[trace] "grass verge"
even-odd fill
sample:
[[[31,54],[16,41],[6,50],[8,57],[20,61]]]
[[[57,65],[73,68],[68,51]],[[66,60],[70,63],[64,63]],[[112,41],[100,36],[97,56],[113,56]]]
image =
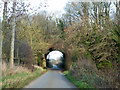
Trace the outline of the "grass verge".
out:
[[[65,71],[63,72],[65,75],[76,87],[81,88],[95,88],[95,87],[85,82],[83,81],[85,80],[78,80],[73,77],[69,74],[69,71]]]
[[[22,88],[26,85],[30,83],[31,81],[40,76],[47,71],[44,69],[42,72],[41,69],[38,69],[33,72],[26,72],[16,73],[12,75],[13,74],[3,77],[2,80],[2,88]]]

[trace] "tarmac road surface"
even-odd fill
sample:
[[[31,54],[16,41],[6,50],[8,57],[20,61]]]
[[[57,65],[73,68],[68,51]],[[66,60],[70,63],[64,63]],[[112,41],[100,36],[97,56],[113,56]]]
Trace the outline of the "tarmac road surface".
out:
[[[47,72],[35,80],[33,81],[28,85],[23,88],[75,88],[73,89],[77,88],[76,89],[78,88],[76,87],[65,77],[63,73],[60,72],[60,70],[48,70]]]

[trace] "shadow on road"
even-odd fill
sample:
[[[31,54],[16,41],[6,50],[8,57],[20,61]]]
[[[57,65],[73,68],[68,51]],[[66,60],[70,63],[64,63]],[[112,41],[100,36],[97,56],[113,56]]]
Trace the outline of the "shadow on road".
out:
[[[61,70],[63,69],[57,68],[48,68],[48,70]]]
[[[48,68],[48,70],[52,70],[59,71],[65,71],[65,69],[57,68]]]

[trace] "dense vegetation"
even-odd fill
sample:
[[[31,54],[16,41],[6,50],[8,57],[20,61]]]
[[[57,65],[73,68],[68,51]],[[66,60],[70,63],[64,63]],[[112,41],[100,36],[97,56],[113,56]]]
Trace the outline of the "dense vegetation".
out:
[[[119,72],[120,60],[120,18],[118,17],[120,14],[119,15],[120,9],[119,10],[120,4],[116,3],[113,4],[116,6],[116,10],[115,13],[110,13],[111,11],[111,2],[107,3],[102,2],[100,3],[96,3],[92,2],[94,3],[68,3],[66,7],[66,13],[64,16],[64,22],[66,23],[67,27],[64,31],[66,35],[65,36],[65,43],[68,43],[66,44],[73,47],[72,49],[71,47],[72,57],[72,64],[70,67],[70,74],[79,80],[82,79],[80,80],[84,79],[85,82],[89,82],[89,81],[96,87],[118,87],[119,85],[120,75],[119,77],[120,70]],[[103,73],[102,75],[106,78],[102,78],[101,73]],[[73,8],[68,8],[71,7]]]
[[[44,56],[47,52],[48,49],[56,43],[58,44],[57,48],[65,53],[66,57],[65,65],[68,70],[70,75],[77,80],[82,80],[91,86],[97,87],[119,87],[120,83],[119,67],[120,65],[120,16],[120,2],[84,2],[74,3],[72,2],[67,4],[65,8],[65,12],[62,16],[62,18],[55,18],[46,14],[46,12],[42,12],[37,14],[33,14],[31,15],[27,14],[29,6],[24,3],[18,3],[14,2],[12,9],[12,14],[8,6],[10,4],[5,1],[4,5],[2,25],[2,33],[3,41],[0,36],[0,45],[4,45],[2,49],[0,48],[3,59],[6,63],[10,63],[10,67],[14,66],[15,64],[25,66],[29,69],[33,69],[33,65],[37,65],[45,68],[44,61]],[[0,31],[1,32],[1,28]]]

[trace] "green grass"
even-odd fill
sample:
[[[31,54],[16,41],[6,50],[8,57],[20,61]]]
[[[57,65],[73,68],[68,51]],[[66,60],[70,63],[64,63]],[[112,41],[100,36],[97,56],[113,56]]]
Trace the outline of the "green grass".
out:
[[[73,77],[69,74],[69,71],[64,71],[64,73],[69,80],[76,86],[79,88],[93,88],[91,89],[95,88],[95,87],[87,83],[83,80],[78,80]]]
[[[31,81],[40,76],[44,73],[46,72],[46,70],[42,71],[39,69],[35,70],[37,71],[32,72],[28,72],[24,73],[26,72],[16,73],[17,74],[7,76],[2,78],[2,88],[22,88],[26,85],[30,83]]]

